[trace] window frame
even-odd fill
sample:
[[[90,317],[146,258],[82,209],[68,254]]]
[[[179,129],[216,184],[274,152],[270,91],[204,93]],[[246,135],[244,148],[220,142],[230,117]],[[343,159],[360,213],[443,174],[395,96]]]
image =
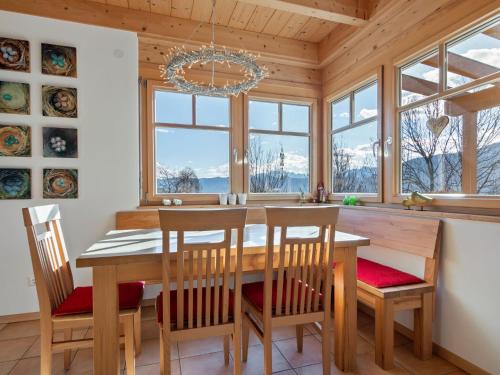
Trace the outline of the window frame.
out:
[[[158,81],[148,80],[146,84],[146,133],[145,152],[141,155],[146,156],[147,160],[141,174],[141,178],[144,178],[144,172],[147,171],[146,174],[147,183],[141,185],[147,189],[142,196],[146,199],[142,202],[147,205],[156,204],[161,205],[163,199],[170,199],[177,198],[189,203],[208,204],[218,204],[218,200],[219,193],[171,193],[159,194],[156,190],[156,128],[166,128],[185,129],[218,131],[227,133],[229,137],[228,153],[229,169],[229,193],[233,188],[233,181],[235,178],[235,173],[232,161],[234,137],[235,130],[233,118],[233,108],[234,102],[233,98],[229,98],[229,122],[228,127],[208,125],[200,125],[196,124],[196,96],[192,94],[192,125],[157,122],[155,122],[155,91],[167,91],[180,93],[171,85]]]
[[[391,202],[400,203],[410,194],[401,192],[401,147],[400,118],[401,113],[439,100],[445,100],[473,89],[489,84],[500,84],[500,71],[474,80],[457,87],[447,87],[448,72],[447,57],[447,46],[461,41],[481,30],[499,21],[499,15],[479,20],[465,29],[459,30],[414,53],[410,56],[394,61],[394,82],[395,86],[394,95],[393,131],[394,137],[392,144],[392,164],[393,171],[392,184],[393,188]],[[434,94],[409,104],[401,105],[401,69],[421,59],[425,56],[433,53],[437,48],[438,54],[438,67],[439,73],[438,92]],[[468,207],[475,208],[500,208],[500,195],[483,195],[467,193],[424,193],[432,197],[434,206]],[[470,168],[469,163],[464,162],[462,172],[462,184],[465,176],[470,174],[468,170],[475,169],[476,165]],[[462,150],[465,159],[470,158],[470,153],[466,153],[467,150]],[[473,145],[469,150],[474,149]]]
[[[273,135],[309,136],[309,191],[305,193],[305,197],[310,198],[314,195],[316,186],[318,179],[317,171],[318,159],[318,153],[317,124],[316,112],[317,110],[317,100],[312,98],[287,96],[276,94],[262,94],[255,91],[250,94],[245,95],[244,108],[244,151],[246,156],[248,151],[250,135],[252,133],[256,134]],[[249,122],[249,101],[271,102],[279,104],[278,115],[278,130],[250,129]],[[309,133],[283,131],[282,117],[282,110],[283,104],[300,105],[309,107]],[[245,156],[244,169],[244,176],[243,185],[249,201],[292,200],[296,200],[300,198],[300,192],[276,193],[254,193],[250,192],[250,182],[249,167]]]
[[[366,75],[357,80],[355,84],[350,84],[326,97],[324,101],[325,105],[325,119],[326,127],[324,145],[325,155],[327,159],[324,164],[324,170],[323,174],[327,180],[325,186],[329,192],[329,200],[341,201],[347,196],[353,195],[365,202],[381,203],[383,200],[383,158],[384,146],[382,141],[383,137],[383,66],[379,66],[375,71],[371,71]],[[333,192],[333,182],[332,143],[334,133],[362,126],[374,121],[375,119],[377,123],[377,173],[377,193],[358,193],[354,192],[346,193],[337,193]],[[377,83],[377,115],[369,118],[358,121],[354,121],[355,117],[355,106],[354,97],[356,93],[376,83]],[[333,131],[332,116],[332,105],[346,98],[350,97],[350,120],[349,124]]]

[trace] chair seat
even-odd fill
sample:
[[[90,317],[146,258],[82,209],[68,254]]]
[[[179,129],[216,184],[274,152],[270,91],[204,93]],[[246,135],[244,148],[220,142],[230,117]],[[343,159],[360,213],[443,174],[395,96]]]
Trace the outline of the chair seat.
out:
[[[244,298],[254,306],[257,310],[261,312],[263,311],[264,295],[264,282],[256,282],[252,283],[242,284],[242,294]],[[272,307],[274,311],[276,309],[277,295],[277,280],[273,280],[272,291]],[[286,305],[286,290],[287,280],[284,280],[283,283],[282,304],[283,310]],[[297,305],[300,305],[301,300],[302,288],[302,281],[298,280],[299,287],[298,294],[298,301]],[[291,292],[290,292],[293,297],[294,287],[294,283],[292,278]],[[319,297],[320,304],[322,301],[322,295],[320,292]],[[315,293],[314,289],[312,289],[312,297],[314,297]],[[306,295],[309,288],[306,284]]]
[[[93,309],[93,305],[92,286],[76,287],[69,296],[53,311],[53,315],[60,316],[78,314],[92,313]],[[142,300],[145,282],[131,282],[129,283],[123,283],[118,285],[119,297],[119,310],[134,309],[140,306]]]
[[[171,324],[177,323],[177,290],[172,290],[170,293],[170,314]],[[157,297],[156,302],[157,320],[161,325],[163,322],[163,291]],[[184,319],[186,322],[189,318],[189,310],[188,289],[184,289]],[[197,288],[193,288],[193,324],[196,325],[197,319]],[[229,288],[229,300],[228,313],[229,317],[233,317],[234,305],[234,292]],[[210,298],[211,316],[211,320],[213,323],[214,313],[215,313],[214,308],[215,288],[211,286]],[[222,321],[223,297],[223,291],[221,286],[219,292],[219,321]],[[204,321],[206,305],[206,290],[205,286],[202,290],[202,316]]]
[[[363,258],[357,258],[357,279],[376,288],[382,288],[424,283],[425,281],[415,276],[388,266],[383,265]]]

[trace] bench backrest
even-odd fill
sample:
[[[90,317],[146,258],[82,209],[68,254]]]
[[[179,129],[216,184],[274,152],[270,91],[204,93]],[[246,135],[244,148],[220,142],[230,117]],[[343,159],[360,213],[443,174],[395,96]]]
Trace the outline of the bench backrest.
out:
[[[395,214],[384,211],[379,211],[367,209],[346,208],[342,208],[337,226],[337,230],[354,234],[370,238],[371,244],[382,247],[405,252],[426,258],[425,265],[424,280],[429,283],[435,284],[436,282],[439,253],[440,253],[442,225],[441,220],[434,218],[417,217],[403,214]]]

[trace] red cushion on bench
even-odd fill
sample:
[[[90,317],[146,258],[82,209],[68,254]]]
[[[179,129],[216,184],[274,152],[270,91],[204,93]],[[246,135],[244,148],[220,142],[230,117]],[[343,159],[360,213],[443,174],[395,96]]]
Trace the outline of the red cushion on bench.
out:
[[[242,293],[244,297],[256,307],[259,311],[263,311],[264,291],[264,282],[256,282],[252,283],[242,284]],[[272,291],[272,306],[274,310],[276,308],[277,296],[277,280],[273,280]],[[285,279],[283,282],[282,304],[282,308],[285,309],[286,299],[286,285],[287,283]],[[302,281],[299,280],[298,301],[298,307],[301,301],[302,287]],[[294,283],[292,283],[291,288],[291,295],[293,296],[294,287]],[[319,294],[320,304],[322,301],[322,294]],[[306,295],[309,287],[306,284]],[[312,291],[313,298],[315,294],[314,288]]]
[[[171,323],[177,322],[177,291],[173,289],[170,293],[170,315]],[[163,323],[163,291],[157,297],[156,301],[157,319],[159,323]],[[197,319],[197,288],[193,288],[193,324],[196,325]],[[184,320],[187,321],[189,317],[189,313],[188,309],[189,305],[188,296],[188,289],[184,289]],[[228,315],[233,317],[234,305],[234,292],[229,288],[229,298]],[[205,316],[206,302],[206,288],[204,287],[202,291],[202,319],[204,320]],[[214,287],[211,287],[210,299],[211,303],[210,305],[211,309],[211,319],[213,322],[214,310],[214,300],[215,296],[214,291]],[[219,296],[219,322],[222,318],[223,294],[222,287],[220,287]]]
[[[357,279],[369,285],[379,288],[416,284],[425,282],[425,281],[413,275],[366,259],[358,258],[357,261]]]
[[[93,299],[92,286],[86,286],[84,287],[77,287],[72,292],[52,313],[57,316],[76,314],[92,313],[93,309]],[[119,307],[121,310],[138,308],[142,300],[144,288],[144,282],[131,282],[129,283],[123,283],[118,285],[119,299]]]

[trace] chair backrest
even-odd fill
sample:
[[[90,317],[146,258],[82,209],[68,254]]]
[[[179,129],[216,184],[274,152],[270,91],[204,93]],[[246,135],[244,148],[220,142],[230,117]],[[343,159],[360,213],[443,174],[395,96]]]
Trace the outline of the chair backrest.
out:
[[[229,290],[231,276],[234,272],[234,311],[241,311],[241,278],[242,272],[243,238],[247,210],[243,208],[233,209],[171,209],[159,210],[160,226],[163,233],[163,260],[162,264],[163,292],[163,322],[170,322],[170,282],[174,276],[177,282],[176,304],[177,308],[177,330],[213,326],[229,322]],[[217,240],[211,239],[200,242],[186,241],[186,234],[190,231],[219,231],[210,235],[220,236]],[[170,232],[177,232],[177,250],[171,252],[170,239]],[[188,301],[186,314],[184,310],[184,283],[187,279],[188,284],[187,295]],[[236,246],[231,254],[232,234],[233,230],[237,232]],[[171,269],[170,265],[173,255],[176,260],[176,269]],[[194,303],[194,281],[196,281],[196,307]],[[205,279],[205,296],[202,296],[202,285]],[[163,329],[170,329],[170,324],[166,323]],[[205,312],[201,303],[205,298]],[[187,315],[187,322],[183,319]]]
[[[339,208],[331,206],[323,207],[266,207],[266,219],[268,227],[267,240],[267,248],[265,265],[264,314],[272,313],[272,287],[274,276],[274,271],[277,267],[277,278],[276,282],[277,294],[275,315],[291,315],[308,313],[320,311],[330,311],[331,288],[332,282],[335,229]],[[290,227],[307,227],[318,227],[318,234],[312,237],[288,236]],[[275,245],[275,231],[277,227],[281,228],[279,244]],[[320,294],[323,295],[323,303],[320,303]]]
[[[61,227],[61,217],[58,205],[48,205],[28,208],[23,208],[23,216],[24,222],[27,232],[28,241],[35,279],[41,314],[51,314],[51,311],[64,301],[74,288],[72,273],[64,239]]]
[[[370,238],[371,245],[409,253],[425,258],[425,266],[424,281],[435,285],[437,278],[438,262],[441,245],[442,223],[439,218],[420,217],[404,214],[394,214],[389,212],[366,209],[343,208],[337,226],[338,230]]]

